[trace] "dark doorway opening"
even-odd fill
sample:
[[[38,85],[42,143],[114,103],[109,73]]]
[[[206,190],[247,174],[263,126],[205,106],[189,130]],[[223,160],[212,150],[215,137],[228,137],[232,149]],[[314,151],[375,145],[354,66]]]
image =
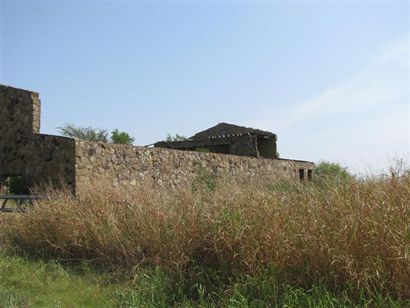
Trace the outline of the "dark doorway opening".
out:
[[[305,178],[305,170],[303,169],[299,169],[299,178],[302,182]]]
[[[276,158],[276,145],[275,141],[271,138],[263,137],[258,137],[257,140],[257,150],[259,154],[260,157],[267,158],[272,158],[270,159]]]

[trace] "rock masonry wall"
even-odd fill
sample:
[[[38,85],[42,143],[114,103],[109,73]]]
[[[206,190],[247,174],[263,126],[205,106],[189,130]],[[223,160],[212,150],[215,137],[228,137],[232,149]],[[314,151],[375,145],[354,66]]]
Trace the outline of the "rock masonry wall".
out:
[[[32,135],[39,132],[40,126],[40,102],[38,93],[13,88],[0,85],[0,174],[23,174],[28,160],[28,148],[32,139]]]
[[[39,134],[40,128],[40,101],[38,93],[6,86],[0,85],[0,179],[11,176],[21,176],[29,186],[39,185],[51,182],[54,186],[69,185],[74,191],[75,183],[75,140],[68,138]]]
[[[165,148],[187,150],[191,150],[203,148],[207,149],[207,147],[211,149],[220,146],[227,146],[225,154],[229,153],[231,154],[252,157],[258,157],[257,142],[257,136],[245,135],[243,136],[234,136],[227,138],[215,138],[200,140],[187,140],[174,142],[170,142],[164,141],[155,143],[155,147],[161,148]],[[211,153],[216,151],[210,150]]]
[[[38,93],[0,85],[0,179],[9,176],[23,176],[29,185],[40,185],[44,183],[50,183],[58,187],[66,184],[75,194],[81,194],[83,189],[87,184],[97,180],[106,180],[115,187],[130,188],[146,183],[151,183],[156,187],[165,187],[176,188],[182,185],[189,184],[198,174],[202,170],[206,170],[218,176],[230,175],[235,176],[250,176],[261,175],[269,179],[298,179],[301,171],[305,172],[313,168],[313,164],[309,162],[275,159],[268,159],[244,157],[222,154],[155,148],[138,147],[89,142],[63,137],[39,134],[40,126],[40,101]]]
[[[198,174],[202,170],[206,170],[218,176],[264,176],[267,180],[288,179],[299,179],[300,169],[306,171],[313,169],[313,163],[293,160],[251,158],[231,155],[156,148],[137,147],[99,143],[93,143],[76,140],[76,179],[77,191],[81,192],[81,187],[85,187],[93,181],[103,179],[109,181],[115,187],[131,188],[147,182],[151,183],[157,187],[177,188],[190,183]]]

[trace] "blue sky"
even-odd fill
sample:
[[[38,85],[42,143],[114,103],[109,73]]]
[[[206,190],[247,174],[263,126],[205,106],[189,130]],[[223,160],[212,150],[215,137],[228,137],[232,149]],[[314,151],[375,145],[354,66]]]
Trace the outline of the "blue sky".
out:
[[[134,136],[136,145],[146,145],[162,139],[170,132],[188,136],[221,122],[226,122],[269,130],[278,133],[278,147],[281,157],[316,161],[323,159],[339,162],[355,171],[378,171],[396,157],[408,158],[410,149],[409,104],[409,5],[407,1],[288,1],[223,1],[160,1],[36,1],[0,0],[0,83],[38,91],[42,100],[42,132],[56,134],[58,127],[65,123],[128,131]]]

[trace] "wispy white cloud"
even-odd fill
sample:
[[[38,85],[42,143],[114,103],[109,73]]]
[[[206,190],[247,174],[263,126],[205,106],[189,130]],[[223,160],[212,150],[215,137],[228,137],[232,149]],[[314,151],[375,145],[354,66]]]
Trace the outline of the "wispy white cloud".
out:
[[[316,161],[323,159],[340,162],[356,171],[379,170],[386,169],[389,163],[388,157],[408,157],[410,152],[410,117],[409,113],[410,97],[409,72],[410,68],[409,53],[409,37],[404,37],[389,44],[371,60],[365,69],[358,73],[349,80],[336,85],[310,99],[300,103],[279,118],[266,113],[266,118],[246,123],[252,126],[274,131],[279,133],[279,152],[285,157],[304,159]]]
[[[272,118],[253,121],[250,124],[267,129],[271,129],[279,132],[287,129],[297,124],[307,118],[322,117],[330,116],[340,114],[363,112],[377,106],[395,103],[397,102],[408,103],[409,95],[408,77],[410,64],[409,57],[409,37],[403,37],[389,44],[371,61],[367,68],[360,72],[349,80],[331,88],[306,101],[300,103],[287,115],[272,122]],[[408,100],[403,102],[404,98]],[[274,123],[274,127],[270,126]]]

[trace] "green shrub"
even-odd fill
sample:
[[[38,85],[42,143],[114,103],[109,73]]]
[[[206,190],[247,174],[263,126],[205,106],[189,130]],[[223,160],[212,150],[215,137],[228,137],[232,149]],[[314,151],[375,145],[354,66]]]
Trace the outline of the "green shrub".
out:
[[[353,176],[348,172],[346,168],[337,163],[334,163],[326,161],[320,161],[315,167],[314,172],[315,176],[314,177],[316,181],[338,182],[344,182],[352,180]]]
[[[167,134],[166,140],[164,141],[170,142],[179,141],[183,141],[187,140],[187,137],[182,135],[176,134],[175,135]]]
[[[217,179],[216,175],[212,172],[201,166],[198,170],[197,175],[192,182],[192,191],[194,192],[198,192],[207,191],[211,192],[215,191],[215,190],[217,186]]]
[[[17,195],[22,194],[28,194],[29,192],[27,180],[24,177],[20,176],[10,176],[0,181],[0,192],[2,193],[17,194]]]
[[[18,176],[11,176],[9,182],[9,190],[11,194],[25,194],[29,193],[28,185],[27,181],[24,177]]]
[[[6,178],[0,178],[0,192],[8,191],[8,183]]]
[[[134,137],[133,139],[128,133],[119,131],[120,130],[116,129],[112,131],[111,136],[111,142],[115,144],[121,144],[132,145],[134,141]]]

